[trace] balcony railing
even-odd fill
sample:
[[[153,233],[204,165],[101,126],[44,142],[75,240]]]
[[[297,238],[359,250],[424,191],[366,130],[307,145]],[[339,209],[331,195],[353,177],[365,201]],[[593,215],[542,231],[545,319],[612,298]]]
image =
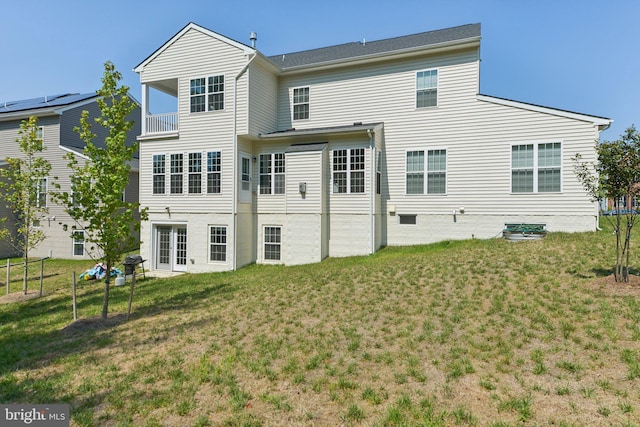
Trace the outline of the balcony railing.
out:
[[[146,134],[169,133],[178,131],[178,113],[165,113],[163,114],[150,114],[146,116]]]

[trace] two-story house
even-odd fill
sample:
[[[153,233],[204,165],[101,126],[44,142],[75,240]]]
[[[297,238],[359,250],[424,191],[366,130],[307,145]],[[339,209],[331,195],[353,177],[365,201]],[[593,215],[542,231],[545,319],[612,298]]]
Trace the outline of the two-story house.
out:
[[[50,177],[38,183],[39,194],[36,202],[48,208],[48,213],[38,220],[34,226],[41,227],[47,238],[29,253],[33,257],[78,258],[89,258],[84,239],[84,233],[78,225],[74,232],[74,223],[62,206],[55,204],[50,196],[54,178],[60,186],[60,191],[70,191],[71,186],[68,160],[64,157],[71,151],[79,161],[87,158],[82,154],[85,144],[73,128],[80,125],[80,118],[83,110],[87,110],[91,118],[100,116],[100,110],[97,102],[98,96],[95,92],[84,94],[66,94],[0,103],[0,158],[17,157],[21,155],[17,141],[21,122],[32,116],[36,116],[45,148],[41,156],[49,161],[51,165]],[[132,164],[128,185],[123,196],[128,201],[138,201],[138,158]],[[135,122],[129,134],[132,144],[141,131],[140,108],[138,105],[129,119]],[[108,132],[100,126],[93,124],[92,131],[97,135],[93,142],[98,145],[102,144]],[[0,206],[0,215],[8,219],[6,225],[10,230],[15,222],[14,214],[5,206]],[[2,257],[16,255],[15,250],[5,242],[0,242],[0,253]]]
[[[255,33],[248,46],[191,22],[136,67],[142,86],[143,125],[140,140],[140,201],[149,208],[149,220],[142,224],[142,256],[151,260],[151,268],[198,272],[232,270],[253,262],[295,264],[317,262],[326,257],[371,254],[384,245],[422,244],[448,239],[489,238],[500,234],[506,223],[543,223],[552,231],[595,230],[598,212],[572,172],[571,156],[579,152],[588,160],[594,159],[594,142],[612,120],[480,94],[480,24],[474,24],[377,41],[358,42],[266,57],[254,47]],[[175,113],[151,114],[156,91],[175,97]]]

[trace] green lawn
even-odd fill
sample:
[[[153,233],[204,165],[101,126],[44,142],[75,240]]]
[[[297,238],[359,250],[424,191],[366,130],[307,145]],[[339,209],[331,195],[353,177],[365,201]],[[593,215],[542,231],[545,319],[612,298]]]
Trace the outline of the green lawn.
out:
[[[111,319],[106,323],[86,320],[72,324],[70,271],[82,272],[91,262],[47,261],[44,297],[0,305],[0,402],[71,403],[72,425],[195,426],[365,425],[390,426],[423,425],[640,425],[640,285],[610,285],[605,279],[612,269],[613,237],[609,231],[573,234],[552,233],[539,242],[510,243],[500,239],[441,243],[427,246],[383,249],[373,256],[326,260],[320,264],[291,267],[255,265],[230,273],[187,275],[169,279],[149,279],[137,282],[132,318],[124,322],[129,287],[112,288]],[[100,315],[103,285],[82,281],[79,286],[79,317],[86,319]],[[16,275],[11,289],[18,292],[22,287]],[[632,263],[637,266],[639,253],[635,250]],[[30,290],[37,290],[37,280],[30,283]]]

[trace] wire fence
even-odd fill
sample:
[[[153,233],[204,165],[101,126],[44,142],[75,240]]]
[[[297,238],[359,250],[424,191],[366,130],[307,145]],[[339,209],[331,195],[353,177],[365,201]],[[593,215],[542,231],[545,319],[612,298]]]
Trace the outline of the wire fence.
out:
[[[11,267],[20,266],[26,267],[27,264],[38,262],[40,263],[39,282],[40,287],[39,290],[39,295],[42,296],[43,290],[43,284],[44,270],[45,260],[49,259],[49,257],[39,258],[41,259],[28,260],[25,265],[25,262],[23,261],[11,263],[11,258],[7,258],[6,263],[2,265],[0,265],[0,269],[6,268],[6,294],[9,295],[10,294],[11,272]]]

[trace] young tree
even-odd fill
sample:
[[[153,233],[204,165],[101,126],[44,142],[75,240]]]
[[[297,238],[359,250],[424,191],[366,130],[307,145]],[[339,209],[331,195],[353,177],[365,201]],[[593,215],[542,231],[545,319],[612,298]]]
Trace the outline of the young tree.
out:
[[[122,77],[113,64],[107,61],[102,79],[103,87],[96,92],[100,97],[97,101],[101,112],[100,116],[94,119],[96,124],[105,128],[106,137],[97,143],[92,142],[96,137],[92,130],[88,111],[83,111],[79,126],[74,129],[85,143],[84,154],[87,160],[79,161],[72,152],[67,155],[68,165],[71,170],[71,192],[59,192],[56,197],[76,223],[71,232],[83,229],[85,243],[89,247],[88,251],[93,259],[102,261],[106,266],[102,318],[106,319],[108,311],[110,279],[111,268],[121,261],[125,253],[133,248],[137,242],[132,231],[141,229],[136,213],[140,204],[124,201],[123,194],[130,174],[130,164],[137,150],[137,142],[127,144],[127,135],[134,123],[127,118],[136,107],[128,95],[128,86],[117,86]],[[140,218],[146,218],[146,209],[140,212]]]
[[[622,199],[632,200],[640,191],[640,135],[634,125],[626,129],[624,134],[617,141],[606,141],[596,145],[597,163],[585,162],[579,153],[574,158],[575,172],[583,186],[593,199],[598,201],[612,199],[617,207],[616,214],[613,218],[609,217],[614,229],[616,241],[616,261],[614,275],[616,282],[627,282],[629,278],[629,261],[631,233],[637,217],[630,208],[623,213],[618,203]]]
[[[47,181],[51,166],[49,162],[40,156],[45,149],[38,124],[38,119],[33,116],[26,120],[22,121],[19,136],[16,140],[22,157],[7,158],[7,167],[0,169],[0,196],[12,211],[16,221],[15,234],[4,228],[0,234],[0,237],[8,239],[11,245],[22,255],[24,264],[23,281],[23,292],[27,295],[28,267],[29,252],[44,240],[46,236],[41,228],[33,226],[38,220],[48,213],[46,200],[47,194]]]

